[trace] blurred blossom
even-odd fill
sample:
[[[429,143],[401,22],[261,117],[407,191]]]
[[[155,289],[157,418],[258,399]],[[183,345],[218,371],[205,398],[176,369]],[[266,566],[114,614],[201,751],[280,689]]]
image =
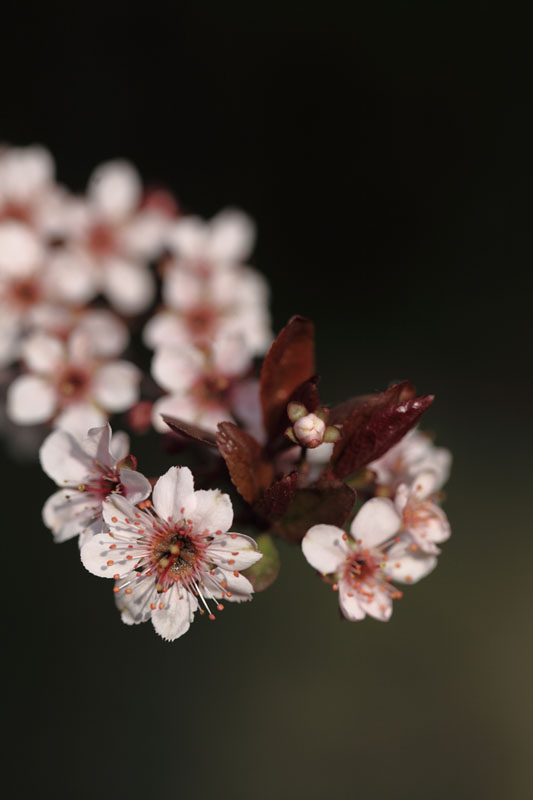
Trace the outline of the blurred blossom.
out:
[[[249,372],[251,365],[249,353],[243,338],[239,336],[227,335],[219,338],[214,342],[211,351],[207,353],[191,345],[184,344],[180,347],[162,347],[156,353],[152,362],[152,375],[160,386],[172,393],[155,402],[153,409],[153,424],[157,430],[165,431],[169,428],[162,419],[161,414],[168,414],[209,429],[215,430],[218,423],[224,420],[231,420],[234,401],[234,391],[239,381]]]
[[[376,480],[379,485],[389,488],[393,495],[400,482],[410,484],[419,473],[429,471],[433,473],[435,477],[432,491],[438,491],[446,482],[450,473],[452,458],[450,451],[444,448],[435,446],[429,436],[417,430],[412,430],[405,436],[381,458],[369,464],[367,468],[376,473]]]
[[[168,248],[176,257],[179,267],[204,274],[245,263],[251,254],[256,237],[255,224],[245,213],[232,209],[227,209],[220,212],[209,222],[195,216],[182,217],[169,227],[166,242]]]
[[[7,398],[7,414],[17,424],[36,424],[54,419],[57,427],[85,427],[85,432],[91,427],[105,422],[109,413],[124,411],[131,407],[138,399],[140,376],[139,369],[129,362],[121,360],[109,360],[98,356],[95,352],[96,342],[84,330],[74,331],[66,342],[44,333],[34,333],[25,340],[20,350],[27,372],[16,378],[9,388]]]

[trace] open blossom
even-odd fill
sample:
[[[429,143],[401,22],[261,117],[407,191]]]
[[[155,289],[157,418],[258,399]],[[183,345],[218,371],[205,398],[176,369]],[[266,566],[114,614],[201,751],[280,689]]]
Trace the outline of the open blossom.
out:
[[[54,178],[55,167],[52,157],[42,146],[32,146],[30,147],[6,147],[0,150],[0,220],[19,220],[36,229],[42,228],[47,216],[47,207],[53,200],[56,189]]]
[[[80,535],[80,545],[93,535],[107,529],[102,516],[102,504],[109,495],[119,494],[134,504],[141,502],[149,496],[151,489],[150,482],[140,473],[130,468],[128,463],[129,440],[126,434],[117,433],[111,439],[111,427],[107,425],[89,430],[84,438],[78,438],[63,430],[53,431],[44,441],[40,450],[40,462],[45,473],[61,488],[48,499],[43,508],[43,521],[52,532],[57,543]]]
[[[268,289],[263,277],[250,268],[240,267],[204,274],[183,268],[177,261],[170,261],[166,266],[163,281],[163,297],[166,307],[155,314],[147,324],[144,331],[145,344],[153,349],[165,346],[180,346],[184,344],[207,346],[218,337],[228,335],[239,335],[243,337],[251,356],[264,353],[270,344],[272,338],[268,308]]]
[[[434,471],[428,470],[417,475],[411,485],[401,484],[397,489],[394,501],[397,510],[401,517],[402,531],[409,536],[413,543],[412,547],[419,548],[423,552],[436,554],[440,553],[439,544],[447,540],[451,534],[450,526],[446,514],[432,496],[439,487],[440,478]]]
[[[86,432],[89,428],[106,422],[108,413],[126,411],[138,400],[140,375],[138,368],[125,360],[110,360],[99,356],[92,348],[92,337],[83,331],[75,331],[66,342],[43,333],[35,333],[22,344],[22,356],[28,372],[16,378],[9,387],[7,398],[7,412],[10,419],[19,424],[38,424],[55,419],[56,426]]]
[[[217,490],[194,490],[193,475],[187,467],[173,467],[157,481],[153,491],[153,507],[147,510],[140,509],[120,495],[113,494],[103,504],[103,514],[110,532],[97,535],[83,545],[81,552],[82,563],[95,575],[116,579],[114,590],[124,623],[131,624],[152,620],[155,629],[165,640],[174,640],[187,631],[197,609],[214,619],[212,606],[222,611],[221,599],[239,602],[251,599],[253,587],[239,571],[249,567],[262,557],[253,540],[241,534],[228,532],[234,519],[230,497]]]
[[[139,313],[150,305],[155,295],[155,280],[146,263],[157,256],[163,247],[168,215],[158,208],[142,206],[142,183],[134,167],[125,161],[114,161],[101,165],[91,176],[85,201],[77,200],[76,212],[71,214],[71,223],[65,245],[56,254],[53,264],[55,276],[70,293],[76,292],[82,301],[89,301],[99,292],[103,293],[114,308],[125,314]]]
[[[401,482],[410,484],[419,473],[430,471],[434,473],[435,480],[431,491],[436,491],[442,487],[449,477],[452,458],[450,451],[445,448],[435,447],[430,437],[418,430],[412,430],[380,458],[369,464],[368,468],[376,473],[376,480],[379,485],[388,487],[392,494]]]
[[[392,601],[403,594],[390,582],[413,583],[428,575],[438,562],[435,555],[425,554],[411,548],[409,543],[400,536],[401,519],[390,500],[383,498],[373,498],[364,504],[352,522],[349,535],[335,525],[319,524],[311,527],[304,537],[302,543],[302,550],[308,562],[323,575],[330,576],[339,592],[339,602],[342,613],[349,620],[361,620],[367,615],[383,621],[388,620],[392,613]]]
[[[204,274],[244,263],[249,257],[255,241],[255,225],[247,215],[235,209],[228,209],[220,212],[209,221],[193,216],[182,217],[170,225],[167,232],[166,241],[167,246],[176,257],[180,266]]]
[[[179,348],[162,348],[157,351],[152,362],[152,374],[159,385],[172,393],[155,402],[153,409],[153,423],[155,428],[163,432],[169,429],[160,415],[168,414],[210,429],[216,429],[218,422],[232,419],[233,398],[236,381],[244,376],[251,366],[251,362],[248,350],[242,338],[237,336],[223,336],[214,341],[210,354],[190,345],[184,345]]]

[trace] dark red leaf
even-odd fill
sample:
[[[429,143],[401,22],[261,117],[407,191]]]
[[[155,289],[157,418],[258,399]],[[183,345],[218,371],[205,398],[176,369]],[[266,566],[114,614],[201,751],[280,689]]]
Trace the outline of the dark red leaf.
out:
[[[330,463],[333,474],[340,478],[345,478],[365,466],[385,453],[405,435],[418,421],[421,416],[433,401],[434,396],[425,396],[400,400],[402,393],[398,388],[403,384],[399,384],[378,395],[371,396],[367,402],[354,409],[343,424],[341,439],[336,443]]]
[[[350,517],[355,503],[356,496],[355,491],[341,481],[335,481],[307,488],[297,489],[293,499],[287,511],[281,520],[274,526],[273,531],[281,537],[293,542],[300,542],[309,528],[319,523],[330,524],[342,527]]]
[[[344,423],[353,410],[367,404],[376,405],[380,407],[390,404],[403,402],[415,396],[416,392],[415,387],[408,381],[404,381],[395,384],[383,392],[356,396],[352,397],[345,401],[332,407],[329,416],[328,423],[332,425]]]
[[[232,481],[243,498],[250,504],[257,500],[264,489],[270,485],[273,477],[271,464],[262,458],[262,448],[255,438],[230,422],[221,422],[218,426],[218,431],[216,435],[216,442],[219,450],[226,463]]]
[[[313,412],[320,408],[321,404],[317,388],[317,385],[320,379],[320,375],[316,375],[305,381],[301,385],[297,387],[290,397],[288,402],[295,402],[300,403],[305,406],[308,412]],[[287,425],[289,421],[287,418]],[[285,427],[285,420],[283,424]]]
[[[298,472],[294,471],[289,474],[276,481],[269,487],[265,491],[256,503],[254,509],[259,516],[269,520],[274,520],[280,518],[287,510],[295,494],[298,478]]]
[[[283,422],[287,404],[295,390],[314,375],[315,370],[314,355],[314,325],[310,320],[295,315],[282,330],[271,346],[263,362],[260,385],[260,396],[264,422],[268,437],[272,438],[279,434]]]
[[[217,447],[217,442],[215,434],[208,430],[186,422],[182,420],[169,415],[163,414],[162,418],[173,431],[180,435],[212,447]]]

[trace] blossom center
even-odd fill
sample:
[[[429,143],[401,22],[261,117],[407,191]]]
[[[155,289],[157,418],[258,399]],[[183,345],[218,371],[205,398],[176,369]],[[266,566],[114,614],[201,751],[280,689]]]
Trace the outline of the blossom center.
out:
[[[40,299],[41,295],[40,285],[33,279],[20,279],[12,283],[9,290],[10,298],[13,304],[21,308],[27,308],[33,305]]]
[[[76,402],[83,398],[88,389],[90,381],[90,376],[86,369],[75,366],[69,366],[60,373],[57,383],[58,392],[60,397],[60,402],[65,403]]]
[[[156,527],[150,555],[151,567],[157,574],[157,587],[159,591],[164,591],[178,581],[187,588],[192,588],[194,582],[201,578],[201,573],[206,561],[205,554],[208,543],[193,533],[191,525],[183,521],[178,525],[169,529],[169,526]]]
[[[381,562],[384,560],[368,549],[362,549],[358,547],[354,552],[347,557],[342,568],[342,576],[353,588],[358,589],[364,583],[375,578],[377,572],[381,570]]]
[[[103,256],[112,254],[116,249],[116,244],[114,232],[109,226],[101,223],[97,223],[89,230],[87,239],[88,247],[96,256]]]

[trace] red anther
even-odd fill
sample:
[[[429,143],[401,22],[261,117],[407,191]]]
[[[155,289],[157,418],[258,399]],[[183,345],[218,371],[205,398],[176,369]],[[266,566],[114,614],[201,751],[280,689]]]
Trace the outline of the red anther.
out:
[[[120,576],[117,572],[117,574],[114,574],[113,577],[116,581],[117,580],[121,577]],[[118,589],[119,588],[115,587],[115,590],[118,591]]]
[[[209,615],[209,619],[211,620],[215,620],[215,615],[211,613]]]
[[[217,606],[217,610],[220,611],[224,610],[224,606],[223,605],[219,603]]]
[[[226,595],[228,598],[232,596],[232,594],[229,590],[228,592],[227,590]]]
[[[235,569],[233,573],[235,577],[239,577],[240,575],[239,571]]]
[[[117,586],[113,587],[113,593],[118,593],[120,590],[121,589]]]

